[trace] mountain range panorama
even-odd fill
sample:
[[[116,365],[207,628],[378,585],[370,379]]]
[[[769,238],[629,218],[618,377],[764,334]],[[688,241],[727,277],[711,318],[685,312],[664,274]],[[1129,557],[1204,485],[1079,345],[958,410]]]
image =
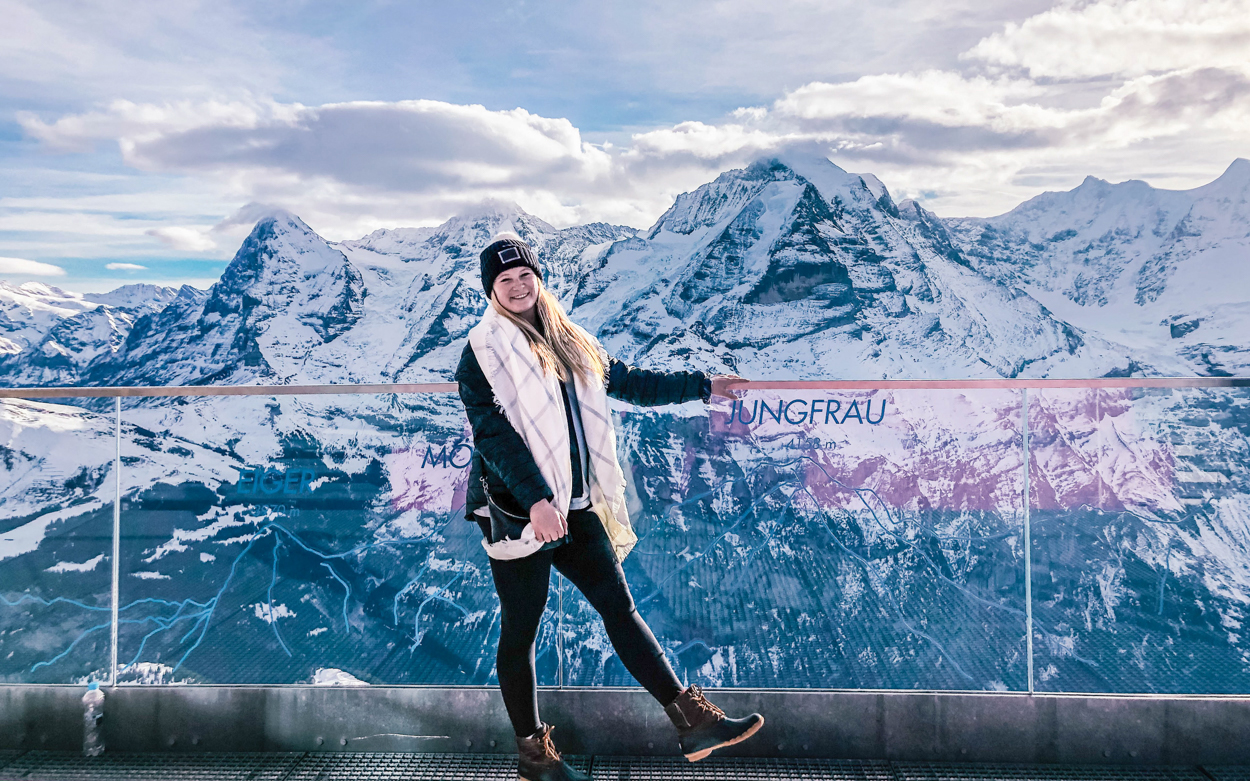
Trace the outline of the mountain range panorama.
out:
[[[356,241],[327,242],[293,214],[278,211],[260,220],[210,290],[131,284],[106,294],[74,294],[40,283],[0,284],[0,374],[9,386],[338,383],[443,381],[451,376],[466,334],[486,305],[478,277],[477,251],[498,231],[513,230],[534,246],[545,267],[547,282],[576,320],[599,335],[613,355],[648,366],[734,371],[752,378],[920,378],[1243,374],[1250,355],[1244,334],[1250,333],[1250,161],[1238,159],[1215,182],[1187,191],[1159,190],[1137,180],[1114,184],[1090,177],[1072,191],[1045,193],[996,218],[941,219],[910,199],[897,203],[876,176],[848,173],[825,159],[781,156],[763,159],[681,195],[648,231],[601,223],[558,229],[512,205],[491,205],[433,227],[380,230]]]
[[[941,219],[911,201],[895,202],[882,182],[817,158],[767,158],[682,195],[648,231],[596,223],[559,230],[513,206],[489,206],[432,228],[381,230],[356,241],[328,242],[288,212],[262,218],[209,291],[131,285],[100,296],[0,283],[0,369],[9,385],[148,385],[419,382],[447,380],[484,305],[476,254],[498,230],[514,230],[536,247],[556,295],[617,356],[646,366],[735,370],[750,378],[909,378],[1245,373],[1249,164],[1239,160],[1215,183],[1181,193],[1090,179],[1068,193],[1046,193],[995,219]],[[1038,690],[1245,693],[1250,677],[1240,636],[1250,584],[1245,545],[1250,407],[1242,390],[1029,392],[1026,436],[1019,392],[990,389],[794,395],[755,393],[741,403],[620,410],[617,431],[643,541],[625,565],[647,619],[688,680],[709,686],[1009,689],[1026,687],[1023,522],[1031,524]],[[108,605],[113,511],[120,504],[125,682],[301,683],[338,668],[370,684],[490,684],[497,612],[477,526],[461,523],[467,427],[456,394],[338,394],[127,399],[115,409],[11,399],[0,405],[1,552],[0,679],[61,683],[103,678],[110,641],[92,605]],[[588,603],[565,601],[566,683],[631,685]],[[59,645],[27,627],[56,626]]]

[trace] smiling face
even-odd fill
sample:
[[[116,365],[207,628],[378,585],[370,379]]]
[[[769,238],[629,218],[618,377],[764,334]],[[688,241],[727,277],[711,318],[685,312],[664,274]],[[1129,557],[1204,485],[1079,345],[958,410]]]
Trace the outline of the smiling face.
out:
[[[530,319],[527,315],[532,314],[537,302],[540,280],[533,270],[525,266],[518,266],[501,272],[493,282],[492,293],[501,306],[516,315]]]

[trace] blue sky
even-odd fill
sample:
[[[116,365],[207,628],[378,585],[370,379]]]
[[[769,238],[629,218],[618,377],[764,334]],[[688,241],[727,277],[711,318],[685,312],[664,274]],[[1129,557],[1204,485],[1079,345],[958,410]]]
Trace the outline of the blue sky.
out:
[[[682,192],[775,149],[799,146],[821,152],[848,170],[876,173],[898,198],[915,197],[942,216],[993,215],[1041,191],[1072,188],[1088,173],[1114,181],[1138,177],[1160,187],[1187,188],[1212,180],[1237,156],[1249,156],[1250,84],[1250,0],[1095,0],[1091,2],[815,2],[811,0],[655,2],[244,2],[0,0],[0,197],[0,277],[93,292],[134,281],[207,285],[215,280],[261,208],[288,207],[330,239],[354,238],[380,227],[433,224],[486,199],[510,200],[558,226],[599,219],[645,228]]]

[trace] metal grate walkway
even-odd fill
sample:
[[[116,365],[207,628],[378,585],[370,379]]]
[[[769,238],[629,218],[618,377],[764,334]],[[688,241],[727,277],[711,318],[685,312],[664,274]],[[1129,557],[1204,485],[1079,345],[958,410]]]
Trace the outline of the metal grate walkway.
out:
[[[108,754],[92,760],[70,752],[0,752],[0,781],[400,781],[517,781],[515,758],[508,755],[379,753],[278,753]],[[679,757],[595,757],[567,757],[572,765],[590,773],[595,781],[1250,781],[1250,767],[1146,767],[916,763],[848,760],[711,758],[692,765]]]

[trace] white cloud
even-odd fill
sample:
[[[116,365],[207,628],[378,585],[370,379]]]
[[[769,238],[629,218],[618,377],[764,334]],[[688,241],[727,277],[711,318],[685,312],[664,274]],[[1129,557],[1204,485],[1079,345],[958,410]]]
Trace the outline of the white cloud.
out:
[[[216,242],[208,236],[206,231],[195,228],[174,226],[146,230],[146,234],[157,238],[165,244],[177,250],[191,252],[203,252],[210,251],[216,248]]]
[[[20,276],[64,276],[66,273],[64,269],[58,266],[41,262],[9,257],[0,257],[0,274]]]
[[[1250,47],[1250,0],[1203,0],[1197,3],[1180,0],[1106,0],[1083,4],[1064,4],[1019,23],[1008,23],[1003,31],[987,36],[964,55],[994,64],[1024,68],[1031,76],[1066,79],[1111,75],[1132,76],[1188,69],[1244,67]]]
[[[211,126],[220,130],[258,128],[267,124],[289,122],[297,119],[304,107],[297,104],[285,105],[270,101],[255,101],[185,100],[160,104],[142,104],[120,99],[111,102],[107,107],[85,113],[64,116],[51,123],[46,123],[34,112],[18,112],[16,118],[28,135],[43,142],[50,150],[68,152],[90,151],[98,140],[118,141],[125,153],[132,154],[135,147],[169,135]]]
[[[50,124],[27,112],[17,116],[26,133],[57,150],[82,150],[103,139],[117,141],[127,162],[142,169],[190,172],[242,168],[287,170],[394,189],[414,185],[413,176],[443,187],[502,186],[528,176],[571,174],[584,176],[607,172],[607,156],[582,141],[578,130],[567,120],[542,117],[521,109],[493,112],[479,105],[462,105],[426,100],[391,102],[357,102],[308,107],[271,101],[142,104],[118,100],[104,110],[63,117]]]
[[[926,71],[919,73],[873,75],[840,84],[812,83],[795,90],[776,102],[772,110],[777,114],[799,120],[844,120],[850,118],[904,118],[946,127],[982,126],[1005,132],[1060,124],[1058,114],[1029,101],[1040,96],[1044,91],[1029,81],[970,77],[947,71]]]
[[[638,132],[618,145],[589,143],[569,119],[432,100],[358,101],[311,106],[251,96],[142,102],[118,100],[93,110],[49,118],[21,113],[21,127],[50,150],[83,150],[114,143],[132,168],[195,182],[217,203],[262,203],[291,209],[332,239],[354,238],[378,227],[433,223],[486,198],[509,200],[556,224],[603,220],[643,227],[655,219],[676,194],[768,152],[798,145],[825,150],[843,167],[879,174],[897,196],[918,196],[942,215],[1003,212],[1040,190],[1075,186],[1087,173],[1118,180],[1148,173],[1156,185],[1189,187],[1211,178],[1235,157],[1250,155],[1243,130],[1250,118],[1250,66],[1239,53],[1250,26],[1249,0],[1221,0],[1195,5],[1172,0],[1107,0],[1053,8],[983,37],[948,67],[815,81],[787,91],[770,105],[743,107],[718,122],[690,121]],[[144,226],[144,232],[183,252],[209,252],[235,234],[229,219],[213,229],[167,225]],[[732,2],[719,5],[715,25],[739,25],[758,17],[747,6]]]
[[[28,132],[55,148],[76,148],[103,140],[116,141],[127,163],[144,170],[205,178],[223,191],[223,197],[290,208],[333,239],[353,238],[381,226],[434,222],[485,198],[509,200],[559,225],[600,219],[645,227],[680,193],[765,153],[798,145],[822,148],[844,167],[877,173],[898,195],[930,194],[928,205],[941,213],[997,213],[1038,191],[1032,172],[1042,170],[1071,187],[1089,173],[1110,178],[1170,170],[1149,146],[1187,137],[1207,155],[1206,179],[1239,154],[1240,128],[1250,115],[1250,70],[1203,68],[1148,75],[1104,86],[1094,99],[1070,100],[1063,85],[943,71],[872,75],[839,84],[816,82],[797,88],[768,106],[740,110],[721,124],[690,122],[635,134],[621,146],[589,144],[569,120],[543,117],[521,109],[503,111],[431,101],[359,102],[312,107],[273,103],[143,105],[128,103],[47,123],[23,116]],[[181,251],[210,251],[216,244],[208,229],[168,226],[146,231]],[[1120,171],[1108,170],[1106,152],[1137,147]],[[1192,176],[1195,154],[1176,163]]]
[[[542,117],[522,109],[491,111],[482,106],[425,101],[357,102],[310,107],[272,102],[190,104],[141,104],[119,101],[103,109],[46,122],[28,113],[18,118],[28,134],[54,149],[85,149],[105,140],[117,143],[126,162],[141,170],[205,177],[242,200],[275,204],[294,210],[338,238],[354,237],[388,219],[421,220],[443,217],[485,198],[508,199],[560,223],[603,218],[644,224],[663,206],[666,195],[641,189],[617,160],[621,154],[585,142],[568,119]],[[188,252],[210,250],[212,238],[200,229],[160,227],[147,233]]]
[[[105,268],[108,270],[119,271],[117,270],[127,271],[146,270],[147,267],[139,264],[115,262],[106,264]]]
[[[745,124],[710,125],[691,120],[675,126],[634,135],[629,153],[633,157],[661,157],[683,154],[706,160],[716,160],[729,156],[738,156],[775,149],[783,139],[777,132],[760,127],[752,128]],[[744,109],[737,112],[738,116],[759,123],[767,117],[767,111],[760,109]]]

